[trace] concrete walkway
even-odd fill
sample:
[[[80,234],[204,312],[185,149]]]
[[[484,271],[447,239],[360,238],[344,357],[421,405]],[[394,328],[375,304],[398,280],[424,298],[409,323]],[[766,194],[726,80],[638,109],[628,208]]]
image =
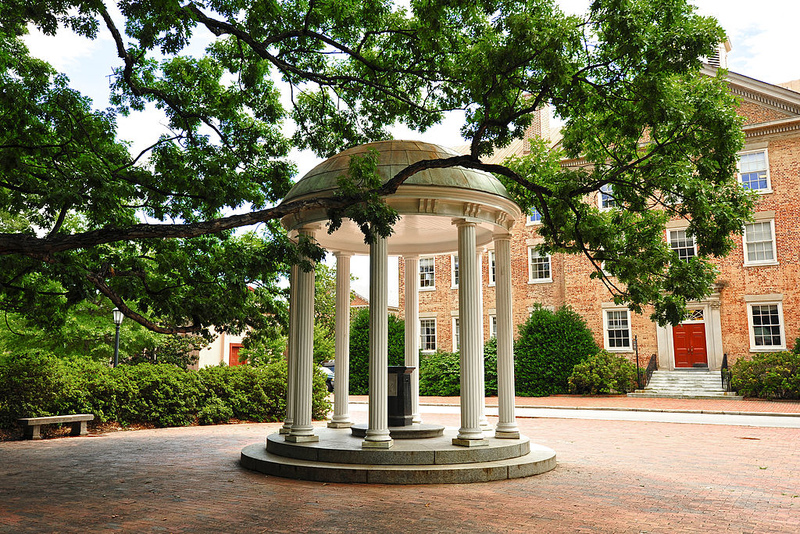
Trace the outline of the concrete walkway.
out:
[[[555,449],[560,465],[549,473],[525,479],[466,485],[399,486],[327,484],[275,478],[244,470],[237,464],[241,449],[278,430],[280,424],[245,424],[119,432],[84,437],[0,443],[0,533],[35,532],[431,532],[570,532],[629,533],[719,532],[800,533],[800,429],[742,426],[520,417],[521,431],[535,442]],[[436,408],[428,405],[424,419],[453,427],[459,424],[458,414],[436,413]],[[353,411],[357,423],[366,421],[366,412]],[[694,410],[701,404],[691,401]]]
[[[754,415],[763,414],[800,416],[800,401],[766,401],[755,399],[736,400],[714,399],[631,398],[621,395],[588,396],[556,395],[547,397],[516,397],[514,405],[518,408],[544,408],[608,410],[644,411]],[[420,398],[420,404],[428,406],[459,406],[459,397],[445,397],[428,396]],[[368,396],[350,396],[350,403],[367,403]],[[497,407],[497,397],[486,397],[486,407]]]

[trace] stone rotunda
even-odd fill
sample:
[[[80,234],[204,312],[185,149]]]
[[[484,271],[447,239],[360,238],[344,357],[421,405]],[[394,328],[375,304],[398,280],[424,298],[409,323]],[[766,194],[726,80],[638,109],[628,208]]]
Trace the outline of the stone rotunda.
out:
[[[367,245],[357,225],[347,219],[333,234],[326,233],[327,211],[313,206],[281,220],[294,240],[304,234],[336,256],[336,287],[334,415],[326,428],[313,428],[311,418],[313,347],[314,274],[293,266],[290,277],[290,310],[287,403],[287,416],[281,431],[268,437],[267,444],[250,445],[241,452],[243,466],[274,475],[314,480],[389,483],[467,482],[522,477],[540,473],[555,468],[555,453],[520,436],[514,416],[514,384],[510,230],[521,211],[498,180],[488,173],[459,167],[424,170],[407,179],[385,202],[401,215],[390,236]],[[461,372],[460,427],[436,437],[418,438],[433,426],[423,424],[419,411],[419,319],[418,315],[419,255],[457,252],[459,259],[459,313]],[[446,158],[460,155],[448,149],[424,142],[391,140],[363,145],[339,153],[315,167],[294,186],[283,202],[329,197],[337,190],[337,178],[348,173],[351,156],[365,155],[371,149],[378,152],[377,170],[385,183],[407,166],[422,160]],[[349,367],[350,257],[357,254],[370,255],[369,378],[368,425],[356,433],[348,411]],[[412,429],[391,429],[388,424],[388,255],[402,255],[405,263],[405,366],[416,368],[411,374]],[[485,417],[480,248],[494,243],[495,255],[499,422],[493,430]]]

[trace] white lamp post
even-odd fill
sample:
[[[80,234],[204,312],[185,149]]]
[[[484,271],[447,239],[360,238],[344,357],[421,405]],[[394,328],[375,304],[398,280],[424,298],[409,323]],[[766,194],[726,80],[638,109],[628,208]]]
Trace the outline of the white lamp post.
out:
[[[118,366],[119,341],[120,333],[120,326],[123,320],[124,315],[119,309],[115,307],[112,311],[113,315],[113,320],[116,326],[115,342],[114,355],[114,367]]]

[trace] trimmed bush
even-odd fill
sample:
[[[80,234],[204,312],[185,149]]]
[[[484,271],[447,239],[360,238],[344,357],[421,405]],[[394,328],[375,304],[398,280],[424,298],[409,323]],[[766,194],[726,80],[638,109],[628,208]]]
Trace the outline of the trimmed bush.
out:
[[[11,356],[0,362],[0,428],[12,428],[20,417],[82,413],[94,413],[97,422],[115,422],[121,425],[141,424],[159,427],[225,422],[232,419],[256,421],[279,421],[285,418],[286,376],[286,362],[281,361],[262,367],[240,366],[207,368],[196,372],[183,370],[171,364],[143,364],[110,368],[100,363],[87,360],[61,360],[49,354],[33,352]],[[314,375],[312,398],[312,418],[323,419],[330,409],[322,372]]]
[[[350,338],[350,354],[349,393],[356,395],[368,395],[369,380],[368,375],[369,353],[369,309],[365,308],[358,311],[351,321]],[[393,314],[388,315],[388,366],[403,366],[405,361],[404,350],[404,321],[399,319]]]
[[[568,392],[568,379],[575,365],[599,351],[592,333],[581,316],[568,307],[563,307],[553,312],[537,304],[526,322],[519,327],[519,338],[515,345],[515,359],[516,393],[522,396],[544,396]]]
[[[603,349],[575,366],[568,380],[570,393],[589,394],[597,394],[626,393],[635,389],[636,385],[636,367],[626,358],[614,355]]]
[[[420,396],[456,396],[460,394],[460,358],[458,353],[438,351],[434,353],[422,355],[420,362]]]
[[[739,359],[732,367],[732,376],[731,385],[739,394],[744,396],[771,399],[800,399],[800,355],[795,352],[777,352],[757,354],[750,359]]]
[[[422,356],[420,362],[420,395],[441,396],[455,396],[460,395],[460,353],[438,352]],[[484,346],[484,357],[485,389],[486,395],[497,395],[497,365],[496,338],[491,338]]]

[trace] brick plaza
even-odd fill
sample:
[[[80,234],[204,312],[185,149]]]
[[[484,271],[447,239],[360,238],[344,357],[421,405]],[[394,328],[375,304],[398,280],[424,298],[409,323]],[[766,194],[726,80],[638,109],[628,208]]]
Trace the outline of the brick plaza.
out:
[[[637,422],[520,418],[520,429],[535,442],[557,450],[559,466],[549,473],[527,479],[468,485],[396,486],[327,484],[275,478],[243,470],[238,463],[240,449],[279,429],[279,424],[249,424],[118,432],[86,437],[0,443],[0,532],[440,532],[753,532],[800,532],[800,429]],[[458,415],[426,415],[426,419],[457,427]]]

